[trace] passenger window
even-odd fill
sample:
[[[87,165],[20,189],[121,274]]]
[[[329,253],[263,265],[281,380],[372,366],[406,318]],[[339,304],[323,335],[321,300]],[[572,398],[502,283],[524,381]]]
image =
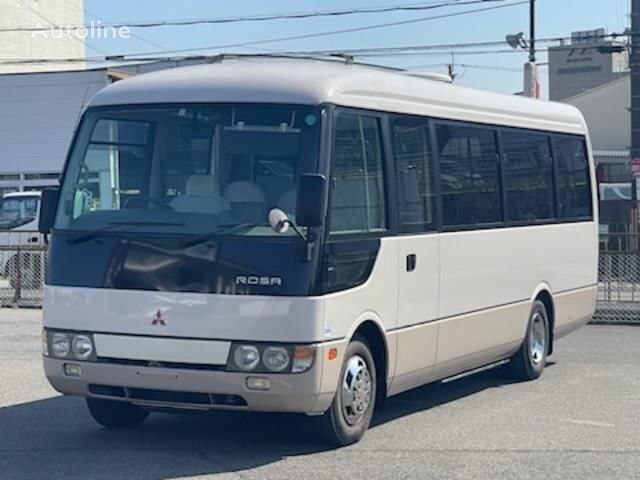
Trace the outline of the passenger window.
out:
[[[518,221],[528,221],[541,220],[553,218],[554,214],[553,204],[554,200],[553,189],[553,179],[550,141],[548,136],[529,132],[505,131],[502,135],[502,144],[504,156],[505,186],[507,197],[507,211],[509,220]]]
[[[590,182],[588,160],[584,138],[565,136],[556,136],[555,141],[555,154],[557,173],[558,203],[559,216],[564,219],[592,217],[591,186]]]
[[[433,165],[430,136],[429,123],[427,119],[407,116],[391,119],[391,126],[393,141],[394,161],[397,183],[398,203],[400,227],[401,232],[409,233],[431,231],[435,229],[435,203]]]
[[[499,174],[497,156],[496,134],[494,130],[467,126],[438,125],[436,129],[438,145],[443,216],[443,223],[445,227],[495,223],[503,221],[499,184]]]
[[[332,176],[332,198],[330,218],[330,232],[335,233],[349,233],[382,231],[386,229],[385,197],[380,129],[379,120],[375,118],[346,114],[342,114],[337,117],[335,138],[334,161]]]

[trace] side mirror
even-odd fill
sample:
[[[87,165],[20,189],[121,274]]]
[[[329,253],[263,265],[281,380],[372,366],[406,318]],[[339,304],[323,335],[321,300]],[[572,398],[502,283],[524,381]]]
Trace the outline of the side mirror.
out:
[[[298,226],[311,227],[319,227],[323,224],[324,216],[326,192],[325,194],[326,179],[323,175],[317,174],[304,174],[299,177],[295,220]]]
[[[290,222],[285,212],[278,208],[274,208],[269,212],[268,217],[269,223],[272,229],[277,233],[286,233],[288,230],[291,223]]]
[[[41,196],[40,215],[38,228],[40,233],[44,234],[48,234],[51,230],[55,221],[56,214],[60,193],[59,188],[48,188],[43,190]]]

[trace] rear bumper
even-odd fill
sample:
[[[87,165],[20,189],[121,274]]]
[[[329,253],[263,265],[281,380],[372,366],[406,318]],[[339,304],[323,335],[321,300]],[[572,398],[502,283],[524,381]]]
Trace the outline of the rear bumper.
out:
[[[57,391],[64,394],[129,402],[155,408],[173,408],[205,410],[212,409],[228,409],[271,412],[294,412],[319,415],[328,409],[336,391],[346,342],[332,342],[318,345],[314,366],[307,372],[300,374],[252,374],[218,371],[186,370],[180,369],[132,366],[53,359],[44,357],[44,368],[48,380]],[[182,401],[178,402],[123,397],[91,393],[89,385],[97,385],[121,388],[128,392],[132,389],[144,389],[168,392],[204,393],[214,396],[236,396],[244,400],[243,405],[197,404]],[[261,377],[270,379],[270,389],[265,391],[247,389],[246,377]],[[64,363],[73,363],[81,366],[82,372],[80,376],[67,376],[64,370]],[[328,348],[338,348],[338,358],[328,361],[327,354]]]

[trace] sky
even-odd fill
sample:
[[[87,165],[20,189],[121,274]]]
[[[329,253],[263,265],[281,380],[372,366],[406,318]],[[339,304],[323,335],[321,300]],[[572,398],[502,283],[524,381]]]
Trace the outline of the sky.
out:
[[[93,39],[88,42],[87,56],[100,56],[108,54],[148,52],[214,46],[267,39],[426,17],[485,7],[475,5],[425,11],[361,14],[352,16],[219,25],[133,29],[131,39]],[[503,40],[507,34],[524,32],[528,35],[528,5],[524,4],[492,11],[361,32],[335,35],[318,38],[262,44],[247,48],[228,48],[221,51],[256,53],[275,51],[386,47],[412,45],[464,43]],[[216,0],[85,0],[85,21],[101,21],[105,23],[229,17],[252,15],[312,11],[436,2],[415,0],[273,0],[268,2],[255,0],[220,1]],[[622,32],[627,27],[630,0],[537,0],[537,38],[568,37],[572,31],[605,28],[610,32]],[[521,51],[483,55],[470,55],[460,51],[454,55],[458,84],[507,93],[522,91],[522,64],[527,61],[527,52]],[[365,59],[374,63],[446,73],[444,64],[452,62],[450,54],[437,56],[423,54],[418,56],[401,56]],[[542,88],[546,90],[546,69],[542,68]],[[538,62],[547,62],[542,44]],[[212,49],[207,53],[219,53],[221,49]],[[500,5],[497,1],[486,6]]]

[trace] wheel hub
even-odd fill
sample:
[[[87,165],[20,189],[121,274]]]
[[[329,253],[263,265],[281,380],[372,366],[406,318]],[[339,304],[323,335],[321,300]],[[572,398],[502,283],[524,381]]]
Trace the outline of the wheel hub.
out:
[[[536,312],[532,318],[529,348],[530,357],[534,365],[538,366],[543,361],[546,348],[546,323],[544,318],[540,312]]]
[[[372,393],[372,385],[370,372],[364,359],[357,354],[349,359],[343,376],[341,388],[341,398],[343,415],[348,424],[353,425],[357,424],[363,418],[371,403]]]

